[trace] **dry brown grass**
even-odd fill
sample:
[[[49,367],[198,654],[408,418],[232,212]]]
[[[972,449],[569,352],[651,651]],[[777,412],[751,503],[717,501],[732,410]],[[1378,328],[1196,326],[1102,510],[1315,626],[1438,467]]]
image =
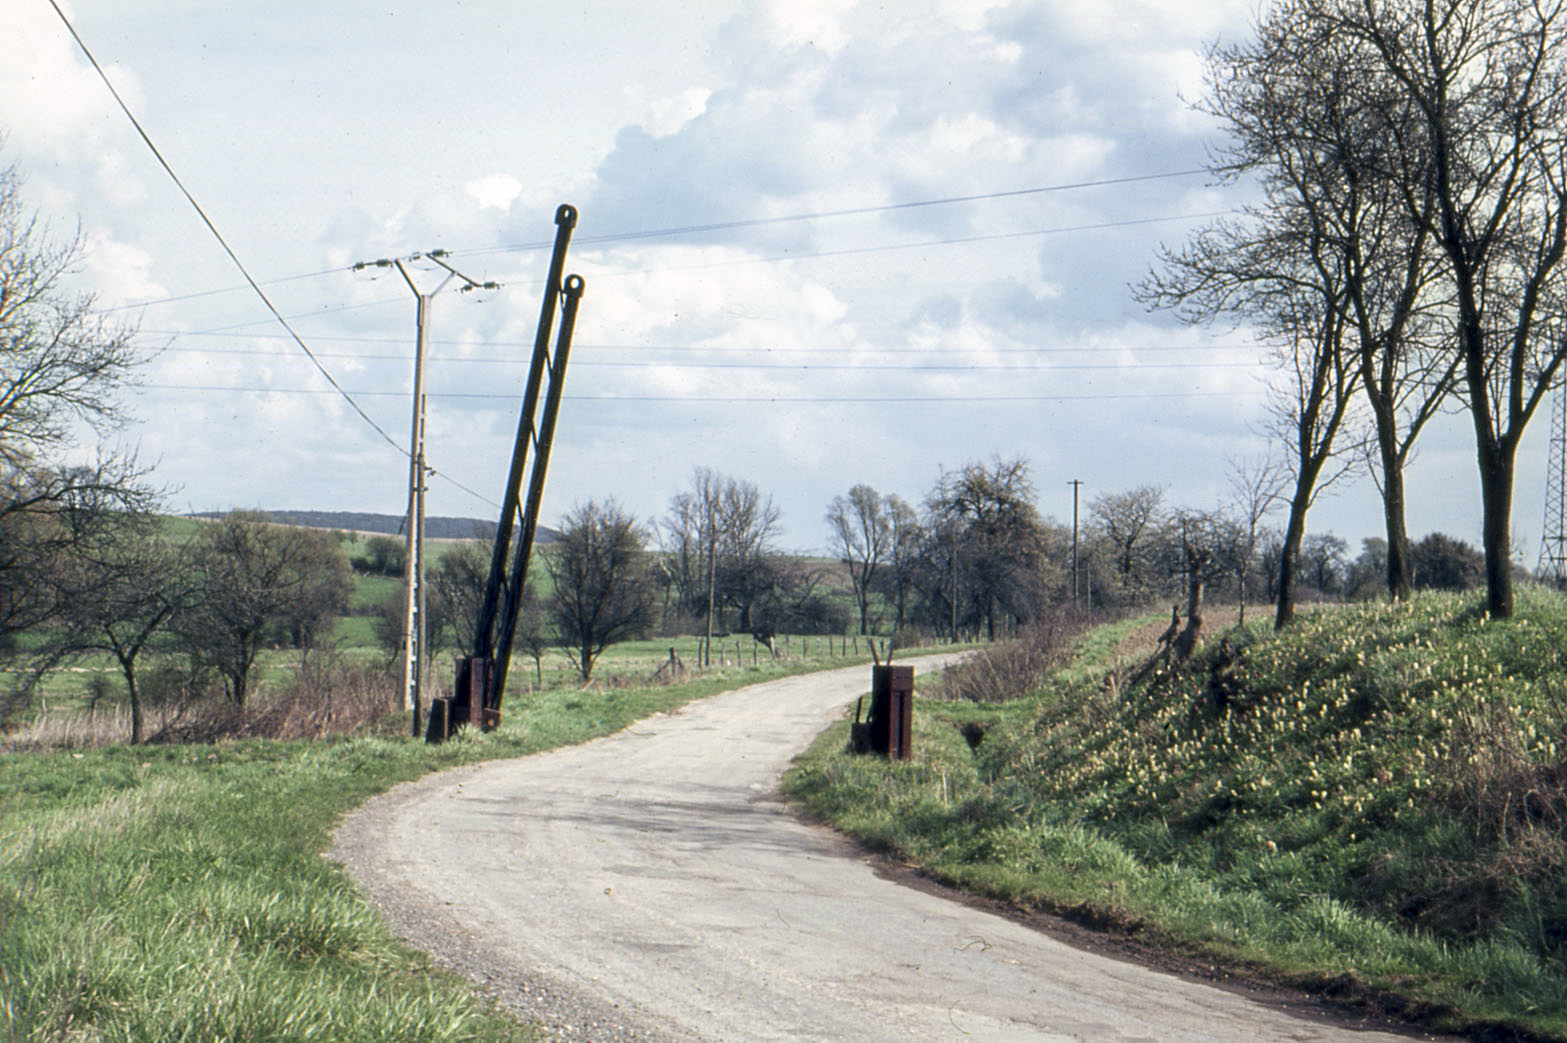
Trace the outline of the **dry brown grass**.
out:
[[[1168,618],[1162,617],[1156,621],[1135,629],[1124,637],[1117,648],[1115,658],[1125,662],[1141,662],[1158,651],[1158,638],[1170,624]],[[1204,643],[1236,625],[1239,619],[1239,607],[1231,605],[1222,605],[1206,608],[1203,614],[1204,624],[1203,637]],[[1248,608],[1248,619],[1256,618],[1259,608],[1251,604]]]
[[[152,706],[144,709],[144,734],[148,743],[208,743],[228,739],[261,738],[288,740],[312,740],[335,734],[354,734],[372,728],[400,704],[400,693],[395,679],[384,671],[348,666],[330,660],[305,668],[291,687],[278,693],[262,692],[243,708],[211,693]],[[43,713],[6,738],[3,748],[8,751],[98,748],[131,742],[131,715],[128,707],[120,705],[88,711],[57,711]]]
[[[1075,640],[1090,626],[1086,616],[1061,611],[1030,623],[1016,639],[990,646],[945,669],[933,693],[933,698],[988,703],[1004,702],[1019,698],[1038,687],[1050,673],[1070,660]]]

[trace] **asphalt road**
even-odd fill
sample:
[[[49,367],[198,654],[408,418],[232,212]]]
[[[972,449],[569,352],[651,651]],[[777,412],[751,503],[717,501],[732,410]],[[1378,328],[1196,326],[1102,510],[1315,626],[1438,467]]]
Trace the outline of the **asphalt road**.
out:
[[[830,831],[803,823],[776,795],[776,781],[793,756],[869,687],[868,666],[758,684],[648,720],[610,738],[537,756],[456,769],[397,788],[344,820],[333,853],[411,942],[488,986],[501,1001],[549,1027],[558,1037],[608,1040],[1097,1041],[1389,1041],[1408,1038],[1307,1019],[1236,993],[1077,949],[1005,918],[878,876],[871,862]],[[940,660],[913,660],[919,678]]]

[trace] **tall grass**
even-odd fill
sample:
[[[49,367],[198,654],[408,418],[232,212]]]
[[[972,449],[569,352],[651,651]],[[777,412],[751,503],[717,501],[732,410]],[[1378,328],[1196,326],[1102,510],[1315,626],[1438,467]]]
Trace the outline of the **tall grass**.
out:
[[[1431,595],[1400,606],[1358,607],[1308,614],[1284,634],[1231,632],[1182,669],[1155,669],[1133,684],[1124,670],[1065,671],[1005,704],[922,703],[916,718],[917,763],[890,765],[843,756],[839,734],[825,739],[790,777],[789,785],[819,813],[955,883],[1098,922],[1135,926],[1141,935],[1424,1017],[1443,1026],[1491,1025],[1524,1039],[1567,1037],[1567,600],[1532,590],[1521,595],[1515,621],[1488,621],[1470,599]]]

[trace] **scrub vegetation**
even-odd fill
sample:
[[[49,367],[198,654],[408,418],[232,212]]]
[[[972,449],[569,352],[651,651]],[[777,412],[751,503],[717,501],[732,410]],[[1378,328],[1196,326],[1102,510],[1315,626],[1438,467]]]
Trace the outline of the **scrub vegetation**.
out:
[[[1134,937],[1153,948],[1194,956],[1440,1028],[1508,1039],[1567,1039],[1567,597],[1526,586],[1513,620],[1491,620],[1475,596],[1424,593],[1405,603],[1326,608],[1304,614],[1282,632],[1231,629],[1178,667],[1144,644],[1132,655],[1125,640],[1135,623],[1091,632],[1077,643],[1075,660],[998,702],[977,663],[917,703],[914,761],[894,764],[844,753],[845,728],[826,734],[790,775],[786,785],[817,814],[941,881]]]

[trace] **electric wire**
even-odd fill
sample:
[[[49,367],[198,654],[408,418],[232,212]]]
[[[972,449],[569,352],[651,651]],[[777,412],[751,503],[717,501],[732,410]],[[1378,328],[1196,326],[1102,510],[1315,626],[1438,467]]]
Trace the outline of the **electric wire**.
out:
[[[242,284],[238,286],[232,286],[191,292],[159,298],[154,298],[101,308],[100,310],[106,313],[146,308],[216,296],[249,289],[247,285]],[[272,286],[330,275],[341,274],[351,269],[346,266],[280,277],[261,282],[263,286]]]
[[[107,76],[100,64],[56,0],[48,0],[51,6],[122,111],[162,168],[189,203],[258,298],[325,378],[358,415],[390,445],[407,457],[410,452],[403,448],[365,412],[348,392],[344,390],[273,303],[200,204],[178,176]]]
[[[648,354],[703,354],[732,355],[755,354],[780,357],[819,354],[842,355],[846,353],[891,356],[916,354],[925,349],[911,347],[886,347],[871,345],[779,346],[642,344],[576,344],[572,350],[578,355],[588,352],[610,352]],[[1126,350],[1141,353],[1210,352],[1258,352],[1264,346],[1253,343],[1230,344],[1122,344],[1071,347],[989,346],[983,349],[942,349],[947,356],[982,350],[990,354],[1015,354],[1044,355]],[[259,348],[169,346],[163,353],[284,358],[287,353]],[[475,356],[429,353],[426,361],[459,364],[527,365],[528,358],[516,356]],[[406,354],[317,351],[319,357],[350,361],[373,362],[382,361],[407,362]],[[315,337],[316,342],[383,344],[402,344],[401,337]],[[705,364],[657,361],[649,362],[596,362],[579,360],[581,365],[675,365],[699,368]],[[523,342],[487,340],[483,344],[489,348],[531,347]],[[178,331],[143,330],[153,335],[184,336],[220,336],[224,334],[183,334]],[[464,341],[432,339],[427,344],[460,347]],[[246,335],[249,340],[269,339],[267,335]]]
[[[699,270],[717,267],[727,268],[747,264],[765,264],[856,256],[865,254],[1000,241],[1087,231],[1098,231],[1178,221],[1197,220],[1233,214],[1233,209],[1143,218],[1134,218],[1088,224],[945,238],[806,252],[788,252],[740,259],[732,258],[682,265],[665,265],[660,267],[593,272],[596,280],[630,275]]]
[[[1254,368],[1255,362],[1116,362],[1074,363],[1031,362],[1011,363],[935,363],[918,365],[884,362],[859,362],[843,363],[821,362],[658,362],[638,360],[577,360],[572,363],[574,368],[699,371],[748,371],[801,373],[816,372],[834,372],[971,373],[1022,372],[1044,370],[1057,371],[1147,369],[1180,369],[1186,371],[1220,369]],[[528,360],[510,359],[492,359],[482,360],[445,357],[426,357],[427,362],[495,364],[525,366]],[[330,357],[346,360],[405,360],[392,356],[335,355]],[[277,353],[251,353],[276,358]]]
[[[1016,231],[807,252],[787,252],[738,260],[733,258],[696,264],[595,271],[594,279],[750,264],[762,264],[841,257],[927,247],[959,245],[1087,231],[1093,231],[1226,216],[1238,212],[1231,209]],[[866,208],[754,220],[758,223],[799,221],[870,212],[880,209],[902,209],[1050,191],[1063,191],[1071,188],[1187,176],[1193,171],[1177,171],[1083,183],[890,204],[880,208]],[[609,233],[594,237],[578,237],[577,245],[603,244],[678,235],[694,225],[630,233]],[[236,286],[145,300],[117,306],[114,310],[149,307],[235,292],[248,287]],[[452,256],[478,256],[502,252],[510,253],[549,247],[548,242],[520,246],[448,250]],[[266,286],[352,271],[349,266],[284,277],[266,282]],[[334,311],[372,307],[393,301],[389,298],[383,301],[356,304],[309,313],[315,315]],[[504,280],[510,285],[531,285],[528,279],[519,276]],[[734,228],[749,222],[735,222]]]
[[[567,401],[714,404],[788,403],[808,405],[854,403],[1021,403],[1171,399],[1232,397],[1233,391],[1190,391],[1186,392],[1117,392],[1098,394],[974,395],[797,396],[793,395],[624,395],[565,392],[562,397]],[[332,392],[322,389],[227,385],[149,384],[155,390],[269,394],[324,395]],[[511,401],[515,396],[499,393],[475,392],[429,392],[428,399]],[[366,390],[355,392],[363,397],[404,397],[402,392]]]
[[[579,236],[576,241],[582,245],[632,241],[829,219],[909,210],[1141,182],[1209,174],[1206,168],[1187,169],[1025,188],[842,209],[804,212],[796,214],[669,227],[631,232],[610,233],[598,236]],[[525,252],[543,248],[547,244],[536,242],[503,246],[468,252],[472,255],[502,252]]]

